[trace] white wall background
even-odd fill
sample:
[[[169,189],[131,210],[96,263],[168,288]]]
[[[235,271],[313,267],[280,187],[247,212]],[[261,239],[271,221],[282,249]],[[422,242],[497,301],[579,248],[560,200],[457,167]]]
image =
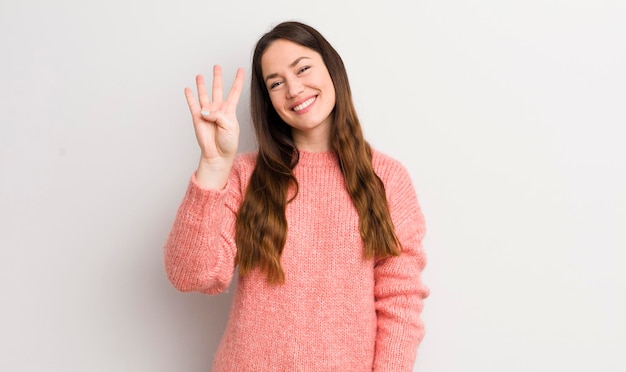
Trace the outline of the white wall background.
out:
[[[0,14],[0,371],[206,371],[225,325],[231,297],[178,293],[167,283],[162,266],[162,247],[199,154],[182,91],[198,72],[209,76],[212,64],[221,63],[229,80],[238,66],[249,67],[252,46],[261,34],[281,20],[297,19],[314,25],[335,45],[346,63],[366,136],[378,148],[401,160],[413,175],[430,229],[424,245],[431,260],[423,276],[432,291],[423,315],[428,329],[414,371],[624,371],[626,339],[626,147],[626,3],[616,0],[340,1],[138,1],[2,0]],[[253,149],[246,91],[239,107],[243,132],[242,149]]]

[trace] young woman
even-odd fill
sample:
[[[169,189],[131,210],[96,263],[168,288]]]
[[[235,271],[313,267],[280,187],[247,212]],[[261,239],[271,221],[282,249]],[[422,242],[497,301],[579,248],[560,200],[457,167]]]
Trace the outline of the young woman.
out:
[[[353,104],[344,64],[335,50],[314,28],[298,22],[283,22],[261,37],[253,53],[251,87],[251,110],[258,146],[256,153],[236,154],[239,134],[236,109],[245,76],[240,68],[227,98],[223,99],[221,67],[215,66],[210,100],[202,76],[197,77],[198,102],[189,87],[185,91],[201,153],[199,165],[191,179],[165,247],[165,264],[169,279],[178,290],[217,294],[228,287],[237,268],[239,275],[228,324],[214,360],[213,371],[411,371],[424,330],[419,314],[429,291],[419,278],[426,261],[421,244],[425,231],[424,220],[409,175],[399,162],[372,149],[364,138]]]

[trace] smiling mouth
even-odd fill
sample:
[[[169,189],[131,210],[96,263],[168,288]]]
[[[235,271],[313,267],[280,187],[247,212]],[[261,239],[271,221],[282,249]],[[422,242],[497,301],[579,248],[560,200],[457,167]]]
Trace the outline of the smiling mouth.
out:
[[[308,107],[316,100],[317,96],[315,96],[308,99],[302,103],[292,108],[293,111],[297,112],[303,110]]]

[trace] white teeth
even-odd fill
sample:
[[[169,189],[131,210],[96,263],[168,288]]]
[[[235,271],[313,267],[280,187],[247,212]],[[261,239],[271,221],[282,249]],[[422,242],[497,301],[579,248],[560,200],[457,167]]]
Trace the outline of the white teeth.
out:
[[[296,106],[292,109],[297,112],[304,109],[314,102],[316,97],[312,97],[299,105]]]

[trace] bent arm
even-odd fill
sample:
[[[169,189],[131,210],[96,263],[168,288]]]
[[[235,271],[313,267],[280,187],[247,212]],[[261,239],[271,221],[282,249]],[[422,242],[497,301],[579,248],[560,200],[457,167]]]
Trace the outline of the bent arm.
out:
[[[234,239],[234,230],[236,210],[238,201],[234,177],[230,178],[226,188],[222,190],[203,189],[198,183],[194,173],[178,211],[175,220],[164,249],[165,268],[169,279],[176,289],[183,291],[197,291],[209,294],[216,294],[226,289],[230,284],[234,272],[236,251]]]

